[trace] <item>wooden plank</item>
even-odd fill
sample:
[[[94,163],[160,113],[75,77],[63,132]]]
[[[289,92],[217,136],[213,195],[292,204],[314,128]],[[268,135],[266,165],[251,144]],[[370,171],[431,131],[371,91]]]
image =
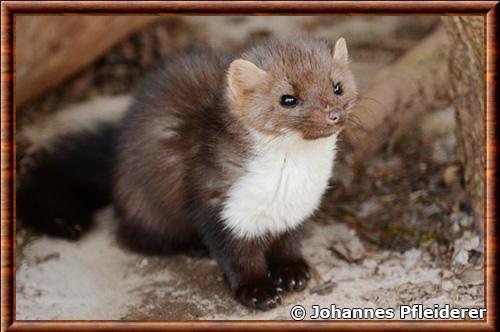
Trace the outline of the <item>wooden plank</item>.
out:
[[[370,90],[361,97],[354,111],[356,122],[345,131],[346,143],[352,146],[353,156],[351,165],[360,167],[370,154],[377,152],[383,145],[393,146],[403,134],[413,128],[419,116],[431,107],[436,100],[447,96],[449,83],[448,58],[449,49],[447,37],[444,28],[440,27],[394,63],[384,68],[374,77]]]
[[[16,32],[15,37],[15,68],[16,72],[15,93],[16,103],[18,107],[41,94],[92,62],[112,46],[130,33],[159,17],[160,16],[73,16],[51,15],[41,16],[21,15],[15,17]]]

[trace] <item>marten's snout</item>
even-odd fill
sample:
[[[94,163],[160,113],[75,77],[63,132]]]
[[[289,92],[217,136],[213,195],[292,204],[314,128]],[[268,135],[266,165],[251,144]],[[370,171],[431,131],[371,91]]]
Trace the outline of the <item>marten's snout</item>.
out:
[[[336,109],[332,111],[330,111],[327,115],[327,121],[329,124],[336,125],[343,125],[346,119],[346,114],[344,110],[342,109]]]

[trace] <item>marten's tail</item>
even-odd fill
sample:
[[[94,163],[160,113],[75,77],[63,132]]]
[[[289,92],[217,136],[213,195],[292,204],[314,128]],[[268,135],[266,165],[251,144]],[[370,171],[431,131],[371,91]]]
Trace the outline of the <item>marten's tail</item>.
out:
[[[74,105],[32,125],[22,127],[16,135],[16,157],[17,161],[16,184],[16,207],[18,224],[29,226],[50,234],[76,240],[91,224],[94,211],[111,203],[112,170],[118,133],[123,117],[130,105],[131,100],[129,96],[98,97],[81,104]]]
[[[68,133],[54,139],[46,146],[37,148],[26,155],[20,163],[16,185],[17,189],[16,202],[17,216],[23,224],[53,235],[72,239],[76,239],[91,225],[93,212],[98,209],[110,203],[111,197],[112,166],[119,124],[101,123],[91,130]]]

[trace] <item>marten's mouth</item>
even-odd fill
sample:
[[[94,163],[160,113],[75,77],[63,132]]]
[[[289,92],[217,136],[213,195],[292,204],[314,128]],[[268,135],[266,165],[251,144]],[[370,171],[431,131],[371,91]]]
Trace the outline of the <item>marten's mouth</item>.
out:
[[[304,139],[311,140],[329,137],[341,130],[342,128],[341,126],[335,125],[336,126],[331,126],[324,128],[317,128],[309,130],[303,130],[302,133]]]

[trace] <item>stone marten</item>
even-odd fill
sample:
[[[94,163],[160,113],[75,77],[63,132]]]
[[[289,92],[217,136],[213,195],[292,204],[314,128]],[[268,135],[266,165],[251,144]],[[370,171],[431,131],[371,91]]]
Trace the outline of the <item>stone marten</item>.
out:
[[[143,252],[167,253],[195,246],[205,246],[218,262],[236,299],[248,307],[265,310],[280,304],[282,292],[303,290],[312,274],[301,253],[301,226],[318,207],[332,173],[338,136],[357,98],[356,86],[349,65],[346,43],[341,37],[335,44],[325,40],[305,39],[266,42],[235,55],[206,50],[191,51],[168,59],[155,69],[136,94],[130,109],[119,122],[98,126],[92,130],[66,134],[56,140],[51,148],[41,153],[19,183],[17,197],[18,216],[25,222],[59,235],[77,237],[87,226],[94,210],[111,202],[119,220],[118,237],[132,247]]]

